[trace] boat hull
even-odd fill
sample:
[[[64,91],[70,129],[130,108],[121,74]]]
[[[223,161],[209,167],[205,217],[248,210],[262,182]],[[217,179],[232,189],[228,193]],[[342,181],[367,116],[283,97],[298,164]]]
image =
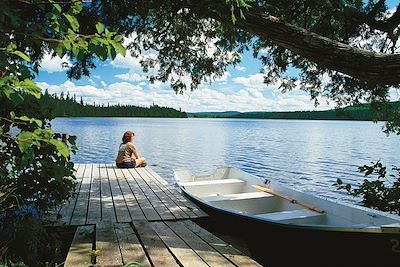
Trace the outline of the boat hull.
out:
[[[197,221],[209,230],[238,237],[246,242],[252,257],[265,266],[389,266],[400,266],[400,233],[376,233],[363,231],[305,226],[284,224],[255,218],[251,216],[242,215],[212,206],[180,188],[185,195],[211,216]]]

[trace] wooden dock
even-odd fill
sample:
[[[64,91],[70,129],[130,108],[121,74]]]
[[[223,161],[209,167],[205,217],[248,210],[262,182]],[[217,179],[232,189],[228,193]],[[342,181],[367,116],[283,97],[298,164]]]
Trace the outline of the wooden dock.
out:
[[[59,224],[71,226],[76,226],[76,231],[64,266],[169,266],[260,266],[259,264],[233,247],[194,223],[191,219],[208,216],[202,210],[181,195],[174,186],[170,185],[149,167],[132,169],[119,169],[110,164],[76,164],[77,190],[75,197],[48,216],[49,220],[55,225]]]

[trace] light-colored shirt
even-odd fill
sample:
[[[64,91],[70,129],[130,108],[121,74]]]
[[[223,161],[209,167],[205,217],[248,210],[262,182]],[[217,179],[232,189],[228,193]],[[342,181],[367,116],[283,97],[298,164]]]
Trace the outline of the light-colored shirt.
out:
[[[133,143],[132,142],[129,142],[125,143],[121,143],[119,148],[118,153],[116,160],[116,164],[117,163],[131,162],[133,158],[134,159],[135,159],[134,152],[136,152],[136,149]]]

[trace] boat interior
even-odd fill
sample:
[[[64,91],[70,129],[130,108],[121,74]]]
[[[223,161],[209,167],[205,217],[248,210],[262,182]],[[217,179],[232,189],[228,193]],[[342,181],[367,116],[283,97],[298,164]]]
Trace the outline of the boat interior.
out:
[[[222,168],[216,170],[213,174],[199,175],[193,175],[188,171],[183,171],[175,173],[178,183],[183,189],[212,206],[222,209],[248,215],[259,219],[289,224],[318,225],[336,227],[381,229],[384,225],[393,224],[400,230],[400,220],[391,219],[376,213],[367,212],[362,209],[358,209],[312,196],[277,185],[272,184],[254,176],[232,168]]]

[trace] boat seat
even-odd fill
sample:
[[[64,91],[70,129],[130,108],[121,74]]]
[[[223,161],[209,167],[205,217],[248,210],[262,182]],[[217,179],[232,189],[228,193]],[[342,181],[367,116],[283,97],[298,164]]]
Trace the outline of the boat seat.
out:
[[[219,180],[206,180],[200,181],[186,182],[180,183],[180,186],[194,194],[198,196],[203,196],[231,194],[243,192],[246,182],[242,180],[236,179],[223,179]]]
[[[248,192],[246,193],[227,194],[223,195],[212,195],[202,198],[205,200],[211,202],[221,201],[230,200],[228,201],[235,200],[253,199],[262,198],[273,197],[273,195],[268,193],[262,192]]]
[[[181,183],[181,185],[186,187],[189,186],[195,186],[212,185],[220,185],[224,184],[225,185],[229,184],[246,183],[242,180],[236,179],[221,179],[219,180],[205,180],[199,181],[185,182]]]
[[[323,216],[323,214],[307,209],[299,209],[295,210],[288,210],[277,212],[268,213],[262,214],[257,214],[256,217],[259,217],[265,219],[282,222],[306,221],[308,220],[311,221],[315,219],[318,219]]]

